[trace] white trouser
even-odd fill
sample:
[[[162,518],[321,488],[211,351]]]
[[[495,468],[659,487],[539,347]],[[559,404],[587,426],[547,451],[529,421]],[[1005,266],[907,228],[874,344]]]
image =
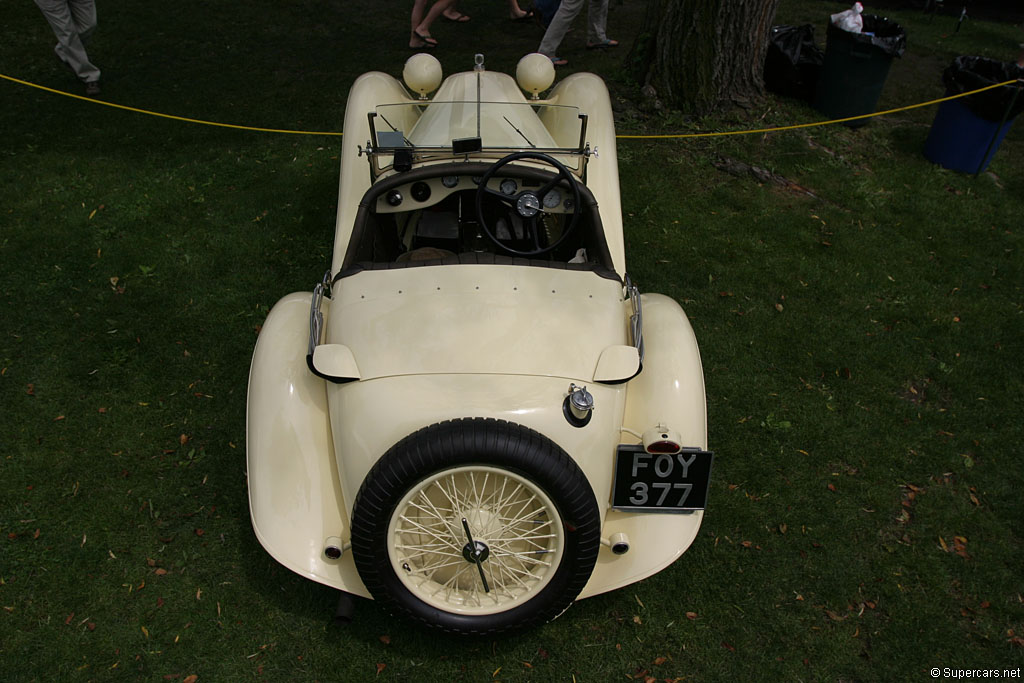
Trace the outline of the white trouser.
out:
[[[560,5],[542,39],[538,52],[549,56],[555,56],[559,46],[572,22],[581,10],[584,4],[584,0],[562,0]],[[587,16],[587,44],[594,44],[601,43],[607,40],[606,31],[608,4],[608,0],[589,0]]]
[[[99,81],[101,71],[90,62],[85,50],[85,43],[97,25],[97,17],[95,0],[35,0],[53,30],[58,41],[54,49],[58,57],[70,67],[83,82]]]

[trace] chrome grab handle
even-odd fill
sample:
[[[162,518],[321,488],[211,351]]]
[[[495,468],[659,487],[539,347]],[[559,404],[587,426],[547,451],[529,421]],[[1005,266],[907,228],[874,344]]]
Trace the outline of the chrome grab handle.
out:
[[[640,295],[638,289],[627,273],[625,277],[625,282],[626,296],[630,299],[633,313],[630,317],[630,328],[633,344],[637,348],[639,357],[641,364],[643,363],[644,353],[642,314],[642,309]]]
[[[314,287],[311,301],[309,327],[309,339],[307,353],[307,358],[311,359],[316,347],[321,343],[323,331],[323,315],[321,309],[322,301],[325,294],[330,298],[331,280],[331,271],[327,270],[322,281]]]

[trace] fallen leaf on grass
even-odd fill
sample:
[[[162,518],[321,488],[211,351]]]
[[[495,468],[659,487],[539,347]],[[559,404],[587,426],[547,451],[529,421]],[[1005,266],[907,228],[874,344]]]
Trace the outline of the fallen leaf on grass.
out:
[[[690,620],[696,620],[698,617],[697,613],[689,611],[685,613],[686,618]]]
[[[391,641],[390,636],[386,635],[381,635],[379,638],[380,642],[381,642],[386,645],[390,645]]]
[[[196,683],[198,680],[198,676],[194,674],[187,676],[183,681],[183,683]]]

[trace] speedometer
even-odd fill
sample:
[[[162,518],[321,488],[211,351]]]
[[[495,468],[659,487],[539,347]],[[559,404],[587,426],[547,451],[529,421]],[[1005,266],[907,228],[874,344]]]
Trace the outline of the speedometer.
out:
[[[546,193],[543,199],[543,204],[545,208],[552,209],[557,207],[561,202],[561,195],[557,190],[553,189]]]
[[[499,186],[502,193],[506,195],[511,195],[515,194],[518,186],[515,180],[511,179],[506,179],[501,181],[500,186]]]

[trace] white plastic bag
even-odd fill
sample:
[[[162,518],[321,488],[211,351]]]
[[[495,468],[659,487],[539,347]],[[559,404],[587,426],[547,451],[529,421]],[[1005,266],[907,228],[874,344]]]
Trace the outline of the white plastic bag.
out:
[[[854,33],[861,33],[863,26],[863,21],[861,14],[863,11],[863,5],[859,2],[855,2],[851,9],[835,14],[830,17],[832,23],[839,28],[846,31]]]

